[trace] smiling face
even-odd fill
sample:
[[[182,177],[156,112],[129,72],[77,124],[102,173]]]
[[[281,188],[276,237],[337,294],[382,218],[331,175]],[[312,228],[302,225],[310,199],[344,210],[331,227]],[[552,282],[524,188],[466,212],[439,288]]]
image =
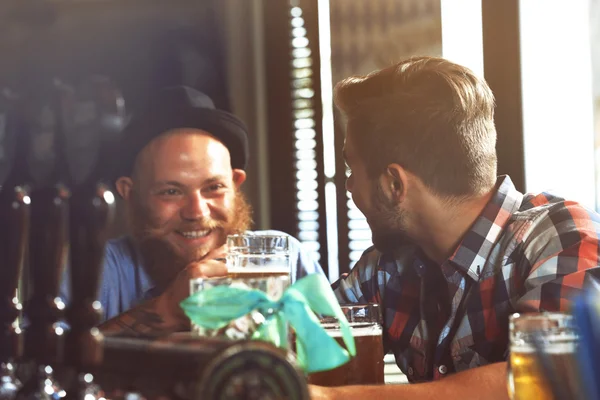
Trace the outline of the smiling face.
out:
[[[122,178],[118,181],[119,193],[127,200],[133,234],[140,247],[151,276],[157,284],[166,284],[183,268],[191,262],[201,260],[208,252],[223,245],[227,235],[247,230],[250,220],[249,206],[238,189],[245,179],[245,172],[241,170],[232,170],[229,151],[220,141],[202,131],[186,129],[181,129],[166,133],[153,140],[139,153],[133,178]]]

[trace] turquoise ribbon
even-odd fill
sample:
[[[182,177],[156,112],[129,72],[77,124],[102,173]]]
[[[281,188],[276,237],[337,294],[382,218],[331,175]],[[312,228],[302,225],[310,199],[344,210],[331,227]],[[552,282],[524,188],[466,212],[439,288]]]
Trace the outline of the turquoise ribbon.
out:
[[[226,286],[217,286],[196,292],[182,302],[181,307],[194,324],[210,329],[221,329],[234,320],[257,310],[265,317],[266,321],[254,334],[252,339],[268,341],[279,347],[285,347],[287,340],[287,322],[294,329],[296,337],[296,349],[298,362],[301,368],[308,373],[330,370],[346,363],[357,353],[350,327],[326,278],[319,274],[311,274],[299,280],[287,289],[279,300],[274,300],[261,290]],[[346,349],[340,346],[323,328],[315,313],[325,316],[334,317],[338,319]]]

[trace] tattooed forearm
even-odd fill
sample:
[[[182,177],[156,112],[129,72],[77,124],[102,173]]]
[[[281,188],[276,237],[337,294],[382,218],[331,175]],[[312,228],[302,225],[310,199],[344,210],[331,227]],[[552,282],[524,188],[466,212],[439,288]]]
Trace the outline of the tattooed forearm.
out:
[[[168,321],[158,310],[156,298],[117,316],[98,326],[102,333],[111,335],[143,337],[154,337],[166,335],[175,332],[181,328],[173,321]]]

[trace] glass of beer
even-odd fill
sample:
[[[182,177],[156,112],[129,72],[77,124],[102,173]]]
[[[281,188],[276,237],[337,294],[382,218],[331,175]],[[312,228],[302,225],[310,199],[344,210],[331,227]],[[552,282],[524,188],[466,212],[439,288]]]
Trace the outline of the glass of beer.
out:
[[[254,277],[246,278],[238,276],[236,277],[208,278],[199,278],[191,280],[190,287],[191,294],[217,286],[225,285],[235,287],[260,290],[266,293],[274,300],[281,298],[285,290],[289,285],[289,275]],[[192,333],[204,337],[216,337],[234,340],[249,340],[257,329],[263,324],[267,322],[266,317],[257,311],[254,311],[233,321],[223,328],[216,330],[207,329],[192,323]]]
[[[227,239],[227,258],[228,276],[232,278],[256,278],[276,276],[285,276],[289,277],[291,272],[289,240],[287,235],[275,235],[251,233],[229,235]]]
[[[508,369],[508,387],[509,395],[512,400],[531,399],[554,399],[551,378],[558,385],[560,390],[569,398],[574,399],[579,398],[578,387],[576,352],[578,337],[573,316],[562,313],[538,313],[534,314],[513,314],[509,319],[510,358]],[[549,371],[553,376],[548,376]]]
[[[327,371],[310,374],[308,380],[310,384],[325,386],[361,385],[370,384],[384,384],[384,362],[381,313],[378,304],[351,305],[340,305],[350,325],[356,346],[356,355],[347,363],[337,368]],[[336,339],[339,344],[343,346],[342,334],[339,323],[335,318],[325,317],[321,319],[322,325],[332,337]]]

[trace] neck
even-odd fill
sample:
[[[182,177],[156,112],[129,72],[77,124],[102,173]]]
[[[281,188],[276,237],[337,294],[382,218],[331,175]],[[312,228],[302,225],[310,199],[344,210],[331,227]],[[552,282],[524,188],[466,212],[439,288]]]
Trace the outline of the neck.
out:
[[[481,213],[494,193],[494,189],[484,195],[451,204],[435,196],[429,196],[421,203],[420,212],[416,213],[415,224],[414,240],[428,258],[440,265],[448,259],[455,251],[460,242]]]

